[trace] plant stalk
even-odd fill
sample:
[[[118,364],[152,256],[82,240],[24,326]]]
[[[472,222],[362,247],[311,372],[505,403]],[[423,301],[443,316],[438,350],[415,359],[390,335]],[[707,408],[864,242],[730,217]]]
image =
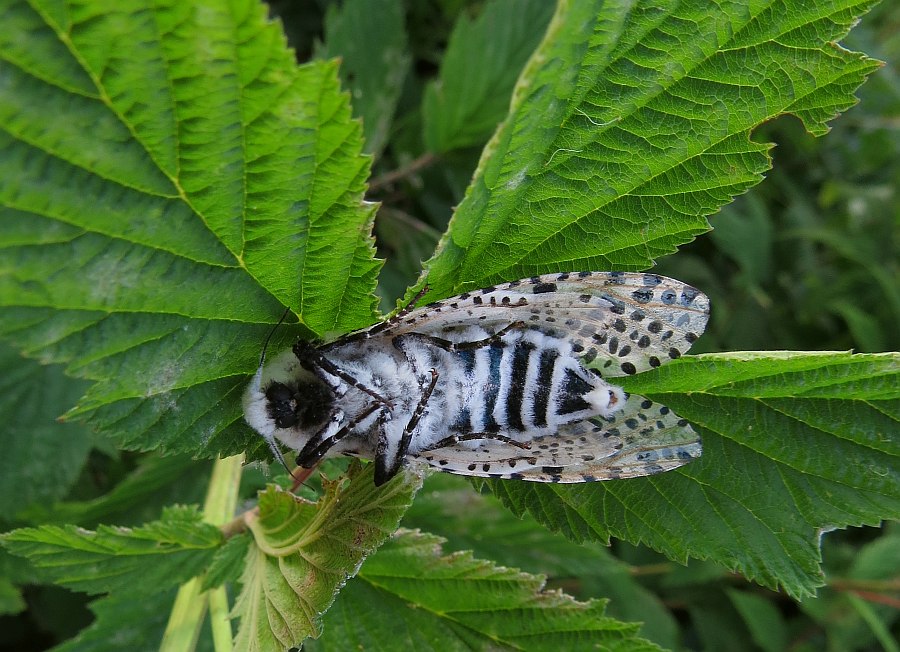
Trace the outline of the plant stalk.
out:
[[[232,629],[228,618],[229,608],[224,585],[208,591],[202,591],[202,578],[195,577],[180,587],[173,606],[160,647],[160,652],[193,652],[196,646],[207,609],[209,606],[215,652],[232,652]],[[220,527],[231,519],[236,508],[243,461],[243,454],[217,460],[213,468],[203,509],[204,521]]]

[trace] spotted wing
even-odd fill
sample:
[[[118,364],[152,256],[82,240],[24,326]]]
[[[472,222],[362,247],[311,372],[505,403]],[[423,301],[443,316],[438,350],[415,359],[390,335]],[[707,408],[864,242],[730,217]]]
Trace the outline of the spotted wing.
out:
[[[498,440],[486,439],[427,451],[411,456],[441,471],[468,476],[560,483],[577,483],[644,476],[674,469],[701,455],[701,445],[699,437],[686,420],[680,418],[666,407],[637,395],[630,395],[622,409],[607,420],[601,417],[565,425],[556,434],[532,439],[530,449],[523,450]]]
[[[705,329],[709,314],[709,299],[695,288],[674,279],[647,273],[601,272],[581,272],[544,275],[469,292],[421,307],[347,338],[392,337],[402,333],[417,332],[440,336],[477,324],[491,333],[519,320],[529,327],[570,341],[585,363],[600,369],[604,378],[639,373],[681,356]]]

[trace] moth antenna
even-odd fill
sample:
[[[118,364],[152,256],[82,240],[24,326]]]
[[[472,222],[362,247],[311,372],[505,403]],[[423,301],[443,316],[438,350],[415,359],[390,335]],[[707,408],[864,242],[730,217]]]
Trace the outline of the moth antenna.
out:
[[[293,476],[295,481],[291,489],[291,493],[295,492],[300,486],[304,486],[310,489],[314,489],[305,482],[312,474],[318,465],[316,464],[310,468],[301,470],[299,476]]]
[[[266,351],[272,337],[279,326],[284,322],[290,311],[288,306],[279,320],[271,330],[265,339],[260,358],[259,369],[263,367],[265,361]]]
[[[298,478],[294,474],[288,466],[284,457],[273,437],[272,439],[266,438],[266,441],[273,454],[276,458],[283,466],[290,476],[291,476],[295,483],[298,482]]]
[[[264,342],[257,371],[252,384],[256,389],[260,389],[262,372],[264,366],[267,348],[273,335],[277,329],[284,321],[290,312],[290,308],[288,306],[279,320],[271,330],[267,336]],[[278,447],[273,435],[263,435],[263,437],[274,456],[282,465],[296,483],[297,478],[288,466],[282,453]]]

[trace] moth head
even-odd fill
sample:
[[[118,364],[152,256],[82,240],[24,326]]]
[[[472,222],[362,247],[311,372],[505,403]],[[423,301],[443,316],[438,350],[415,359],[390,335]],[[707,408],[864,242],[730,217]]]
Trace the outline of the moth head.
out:
[[[245,421],[265,439],[274,453],[276,449],[276,438],[292,448],[301,448],[312,435],[327,421],[335,399],[332,391],[308,371],[302,368],[292,351],[287,350],[259,368],[243,394],[243,402]]]
[[[328,418],[334,398],[332,391],[319,381],[314,380],[299,380],[286,382],[272,381],[265,390],[267,413],[277,427],[282,429],[297,427],[304,430],[308,429],[317,430]]]

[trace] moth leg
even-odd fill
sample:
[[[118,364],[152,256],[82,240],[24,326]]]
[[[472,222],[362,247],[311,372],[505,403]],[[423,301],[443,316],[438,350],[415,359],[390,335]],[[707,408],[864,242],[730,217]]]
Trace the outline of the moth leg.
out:
[[[326,423],[316,434],[309,439],[298,455],[296,462],[299,466],[306,468],[315,463],[309,459],[312,453],[320,447],[323,442],[332,438],[334,432],[345,416],[342,410],[336,408],[332,410]]]
[[[343,412],[339,410],[334,411],[328,423],[313,437],[307,443],[298,455],[296,463],[303,468],[311,468],[334,446],[352,431],[357,425],[383,406],[375,403],[335,432],[330,433],[343,418]]]
[[[468,350],[472,350],[489,346],[499,341],[504,335],[513,330],[518,329],[525,328],[527,324],[523,321],[517,321],[510,324],[485,339],[468,342],[462,342],[454,343],[454,351]]]
[[[414,332],[402,334],[393,338],[392,342],[396,348],[403,350],[403,341],[407,339],[414,339],[426,342],[451,353],[466,350],[473,350],[489,346],[497,342],[505,335],[512,330],[526,327],[525,321],[518,321],[510,324],[486,338],[479,340],[467,342],[453,342],[449,340],[426,334]]]
[[[396,314],[381,325],[380,323],[378,330],[383,330],[389,325],[393,325],[397,323],[414,309],[418,303],[430,289],[429,285],[425,284],[422,289],[420,289],[407,305]]]
[[[469,433],[462,435],[451,435],[441,440],[430,446],[428,450],[432,450],[445,447],[452,446],[460,442],[469,441],[474,441],[486,439],[497,440],[523,450],[530,450],[531,446],[528,442],[519,442],[506,436],[495,433],[482,432],[480,433]]]
[[[391,402],[359,381],[351,375],[338,367],[324,356],[313,346],[307,342],[301,340],[294,344],[292,350],[302,366],[317,376],[338,394],[338,389],[328,376],[337,377],[370,396],[382,405],[392,409],[393,406]]]
[[[350,342],[354,342],[368,339],[396,325],[408,314],[414,310],[418,302],[430,289],[427,283],[411,300],[407,305],[396,314],[387,320],[373,326],[365,330],[345,336],[340,340],[340,344],[344,345]],[[327,350],[332,345],[326,345]]]
[[[374,482],[375,486],[380,486],[392,478],[399,470],[405,457],[408,453],[413,434],[423,414],[429,400],[436,386],[439,375],[435,369],[430,369],[431,380],[423,390],[422,394],[410,418],[404,428],[396,453],[392,456],[388,452],[388,440],[386,430],[381,428],[381,433],[376,451]]]

